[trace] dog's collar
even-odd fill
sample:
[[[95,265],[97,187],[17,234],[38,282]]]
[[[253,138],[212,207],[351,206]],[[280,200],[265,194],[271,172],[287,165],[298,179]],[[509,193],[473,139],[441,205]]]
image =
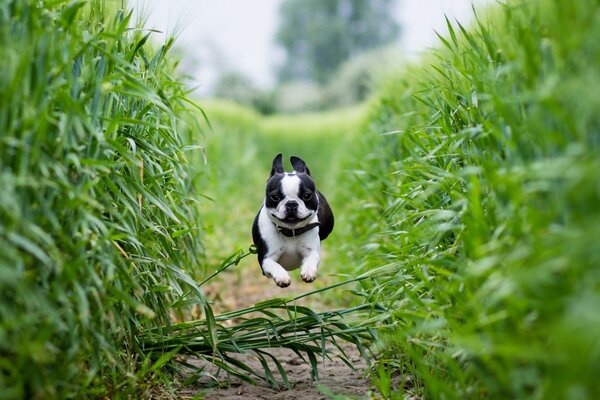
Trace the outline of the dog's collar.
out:
[[[306,225],[300,228],[294,229],[287,228],[279,226],[275,224],[274,224],[278,232],[282,234],[287,237],[294,237],[299,236],[314,228],[315,228],[321,224],[319,222],[315,222]]]

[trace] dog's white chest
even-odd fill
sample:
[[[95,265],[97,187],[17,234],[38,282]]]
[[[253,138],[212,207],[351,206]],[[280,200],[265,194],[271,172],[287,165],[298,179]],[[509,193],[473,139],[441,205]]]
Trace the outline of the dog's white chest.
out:
[[[301,266],[302,261],[305,255],[312,250],[314,246],[309,245],[306,240],[295,238],[297,239],[291,239],[283,240],[283,245],[281,249],[281,254],[277,262],[287,270],[293,270]]]
[[[287,270],[293,270],[300,267],[304,258],[311,252],[320,250],[320,242],[318,234],[318,227],[299,236],[288,238],[278,233],[276,228],[269,218],[264,208],[259,217],[259,226],[262,234],[266,242],[268,250],[266,256],[274,260]]]
[[[302,261],[302,257],[300,252],[295,248],[291,246],[284,246],[284,248],[278,260],[277,260],[279,264],[287,270],[291,270],[295,269],[299,267]]]

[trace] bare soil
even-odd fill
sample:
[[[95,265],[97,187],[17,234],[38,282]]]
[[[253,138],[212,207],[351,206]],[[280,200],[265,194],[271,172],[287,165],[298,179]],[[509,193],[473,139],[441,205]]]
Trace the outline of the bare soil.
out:
[[[196,388],[189,388],[181,393],[182,397],[192,397],[204,392],[204,398],[209,400],[226,399],[266,399],[289,400],[295,399],[314,400],[328,398],[319,390],[320,386],[324,387],[333,393],[354,396],[362,396],[368,391],[369,385],[368,379],[364,378],[365,363],[357,353],[349,357],[355,368],[350,368],[338,358],[327,359],[319,364],[319,380],[315,382],[311,378],[311,368],[294,353],[285,349],[271,349],[270,353],[274,355],[285,368],[291,388],[285,388],[282,379],[277,379],[281,387],[277,388],[270,387],[266,382],[258,381],[257,386],[234,378],[228,387],[209,390],[203,389],[200,385]],[[263,366],[256,360],[249,356],[242,355],[235,357],[256,369],[261,370]],[[199,361],[187,360],[199,366],[203,364]],[[272,364],[272,369],[276,370]]]
[[[267,382],[257,381],[257,386],[233,377],[228,387],[212,389],[206,389],[206,382],[198,382],[195,387],[188,387],[178,393],[182,398],[203,397],[210,400],[221,399],[270,399],[289,400],[293,399],[312,400],[329,398],[319,388],[324,387],[328,392],[355,397],[362,397],[369,392],[370,384],[366,374],[366,364],[356,349],[350,345],[345,345],[344,350],[354,368],[349,367],[339,358],[335,356],[337,349],[332,349],[331,359],[321,359],[318,366],[319,380],[313,382],[310,366],[294,353],[286,349],[277,348],[267,350],[275,356],[285,369],[291,388],[286,389],[280,376],[274,375],[281,387],[273,388]],[[277,297],[291,297],[313,289],[314,285],[305,283],[301,280],[298,271],[291,272],[292,285],[284,289],[277,287],[273,281],[262,276],[259,267],[253,268],[249,267],[237,272],[228,272],[221,281],[214,283],[206,289],[209,298],[218,300],[217,307],[226,310],[236,309],[253,305],[259,302]],[[258,360],[249,355],[239,355],[235,357],[259,371],[263,369]],[[317,310],[325,308],[312,296],[299,301],[303,304]],[[188,358],[188,362],[196,366],[204,366],[209,371],[215,374],[216,368],[198,359]],[[277,371],[276,367],[272,365],[272,371]],[[224,384],[227,377],[222,376]]]

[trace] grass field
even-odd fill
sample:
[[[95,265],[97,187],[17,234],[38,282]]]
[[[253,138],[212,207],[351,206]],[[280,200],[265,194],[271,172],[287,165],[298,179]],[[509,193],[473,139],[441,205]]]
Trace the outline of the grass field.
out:
[[[492,6],[467,28],[453,21],[436,50],[381,82],[371,103],[326,113],[262,116],[235,104],[218,101],[200,102],[202,113],[192,104],[175,74],[175,59],[166,55],[173,42],[151,46],[147,31],[130,28],[129,14],[110,2],[18,2],[0,6],[0,59],[4,60],[0,87],[0,398],[149,397],[160,387],[163,395],[208,375],[199,368],[183,379],[177,373],[191,355],[221,368],[232,377],[289,389],[285,367],[269,356],[267,348],[278,347],[294,350],[316,371],[327,341],[345,340],[372,351],[370,374],[373,387],[383,398],[593,399],[600,395],[600,268],[600,70],[600,4],[595,0],[565,2],[522,0]],[[213,313],[213,300],[204,295],[204,284],[249,267],[264,284],[250,247],[250,229],[274,155],[280,152],[304,158],[336,213],[336,229],[324,245],[324,262],[315,289],[321,312],[285,296],[236,310]],[[264,368],[256,371],[232,357],[235,353],[253,354]],[[333,289],[325,288],[356,277],[361,280]]]

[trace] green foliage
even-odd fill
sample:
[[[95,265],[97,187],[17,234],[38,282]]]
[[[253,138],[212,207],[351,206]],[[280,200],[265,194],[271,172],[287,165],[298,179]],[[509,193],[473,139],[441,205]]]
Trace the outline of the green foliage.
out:
[[[384,397],[479,398],[596,398],[598,394],[600,317],[600,245],[600,118],[600,72],[600,6],[596,0],[562,2],[523,0],[496,8],[502,13],[478,20],[471,30],[452,24],[439,52],[385,82],[367,121],[370,135],[361,135],[363,106],[322,113],[263,117],[241,106],[216,102],[205,104],[214,129],[206,138],[205,156],[188,152],[196,127],[183,90],[166,55],[173,41],[153,49],[147,45],[148,33],[130,28],[129,13],[96,2],[68,1],[17,1],[0,4],[0,188],[0,398],[118,397],[146,391],[145,382],[182,362],[175,354],[193,354],[244,380],[262,379],[276,386],[278,373],[288,387],[284,368],[263,351],[269,347],[286,347],[301,354],[316,374],[317,356],[327,356],[326,344],[342,339],[359,345],[379,328],[379,359],[373,370],[373,383]],[[332,287],[360,280],[356,291],[368,305],[317,313],[297,303],[302,298],[330,290],[326,286],[292,299],[277,299],[216,316],[200,291],[203,284],[249,255],[237,249],[250,243],[250,223],[263,198],[261,192],[273,156],[280,152],[305,158],[336,213],[336,230],[325,246],[323,274],[348,273]],[[210,261],[219,266],[198,284],[189,276],[198,274],[204,233]],[[202,307],[203,319],[173,323],[172,314],[193,305]],[[231,354],[253,352],[266,368],[254,372]],[[197,188],[215,200],[193,198]],[[208,372],[197,369],[188,382]],[[198,209],[207,213],[199,222]]]
[[[384,81],[392,72],[397,70],[397,66],[401,61],[399,53],[394,46],[372,49],[352,58],[340,65],[334,76],[324,88],[322,107],[345,107],[365,101],[376,92],[379,82]]]
[[[384,80],[391,72],[396,70],[395,66],[400,58],[397,51],[390,47],[383,47],[365,52],[342,63],[337,69],[326,85],[321,85],[305,81],[301,82],[295,81],[288,82],[278,85],[274,90],[271,96],[273,107],[278,113],[297,113],[344,108],[364,102],[372,95],[380,81]]]
[[[489,19],[478,19],[472,30],[448,23],[450,34],[426,65],[412,67],[387,82],[370,117],[370,130],[380,135],[362,139],[368,151],[361,150],[362,164],[355,172],[356,191],[362,198],[353,208],[354,225],[364,228],[349,233],[363,239],[348,252],[367,270],[376,266],[389,267],[373,281],[364,281],[359,290],[370,302],[384,304],[388,310],[380,345],[383,358],[391,360],[401,377],[412,376],[409,384],[399,385],[396,391],[434,398],[596,398],[599,394],[600,352],[597,341],[600,334],[600,245],[600,161],[600,71],[600,6],[596,0],[578,0],[569,2],[521,1],[499,6],[500,13]],[[381,366],[376,372],[380,393],[389,394],[390,380]]]
[[[172,68],[166,56],[172,41],[152,50],[145,44],[150,34],[130,27],[130,14],[102,2],[66,1],[4,1],[0,7],[0,56],[2,63],[0,83],[0,249],[0,397],[29,398],[103,396],[115,391],[125,392],[142,383],[143,377],[135,375],[137,362],[147,356],[139,347],[138,334],[146,328],[168,323],[171,303],[190,290],[187,272],[196,267],[202,250],[197,229],[197,215],[186,157],[189,130],[180,119],[189,110],[181,85],[170,76]]]
[[[227,269],[236,267],[238,274],[242,268],[251,268],[256,279],[264,280],[264,285],[273,284],[262,276],[255,255],[243,251],[251,244],[252,222],[264,198],[264,189],[273,157],[281,151],[287,156],[300,155],[307,160],[320,187],[326,194],[335,208],[340,204],[335,193],[338,166],[349,152],[347,148],[355,136],[356,130],[364,116],[364,107],[354,107],[327,113],[263,116],[248,108],[232,102],[212,100],[202,104],[210,120],[205,139],[206,160],[197,158],[196,163],[204,172],[195,183],[203,192],[200,208],[203,218],[208,265],[222,263],[204,274],[210,274],[200,285],[212,279],[235,279]],[[339,270],[334,258],[324,262],[321,278],[306,292],[295,297],[270,299],[251,306],[198,320],[172,324],[146,333],[143,338],[146,350],[187,353],[218,366],[227,376],[253,383],[260,379],[277,388],[291,388],[284,366],[268,354],[268,348],[285,348],[295,352],[310,366],[312,377],[318,377],[319,360],[330,357],[329,348],[341,349],[343,361],[350,364],[339,341],[354,343],[365,357],[363,342],[370,342],[375,334],[370,325],[361,323],[372,313],[372,305],[359,305],[338,309],[340,301],[333,310],[317,312],[305,306],[308,297],[315,296],[321,308],[324,297],[333,298],[336,288],[348,289],[357,280],[366,279],[367,275],[333,281],[327,278]],[[189,364],[184,358],[181,365],[194,370],[187,381],[192,382],[202,377],[217,380],[209,371]],[[255,370],[232,356],[235,352],[255,356],[261,363],[264,370]],[[333,234],[327,244],[334,253],[337,245]],[[222,296],[229,296],[231,291],[223,291]],[[290,292],[282,291],[284,296]]]
[[[240,73],[234,72],[227,72],[220,76],[219,80],[213,90],[213,96],[220,99],[225,99],[234,101],[239,104],[253,108],[263,114],[272,114],[275,110],[275,103],[273,99],[273,94],[271,91],[258,89],[249,78]]]
[[[343,62],[364,51],[392,42],[398,36],[399,28],[392,16],[393,1],[389,0],[379,0],[367,2],[360,0],[286,0],[280,8],[281,20],[276,39],[286,52],[286,60],[279,73],[282,82],[293,80],[298,81],[306,80],[322,83],[327,82],[334,72]]]
[[[325,103],[324,94],[324,90],[320,85],[306,81],[304,82],[288,82],[278,85],[273,91],[274,104],[277,108],[277,112],[289,114],[296,113],[314,112],[326,108],[330,108],[331,105]]]
[[[358,104],[367,100],[373,93],[378,83],[383,80],[394,70],[400,59],[398,51],[392,47],[383,47],[366,51],[342,63],[337,69],[327,84],[323,85],[307,81],[290,81],[279,84],[273,89],[258,89],[248,77],[236,72],[225,72],[220,78],[213,90],[212,96],[217,99],[233,101],[243,106],[250,107],[264,115],[270,115],[276,113],[288,114],[313,112],[343,108]]]

